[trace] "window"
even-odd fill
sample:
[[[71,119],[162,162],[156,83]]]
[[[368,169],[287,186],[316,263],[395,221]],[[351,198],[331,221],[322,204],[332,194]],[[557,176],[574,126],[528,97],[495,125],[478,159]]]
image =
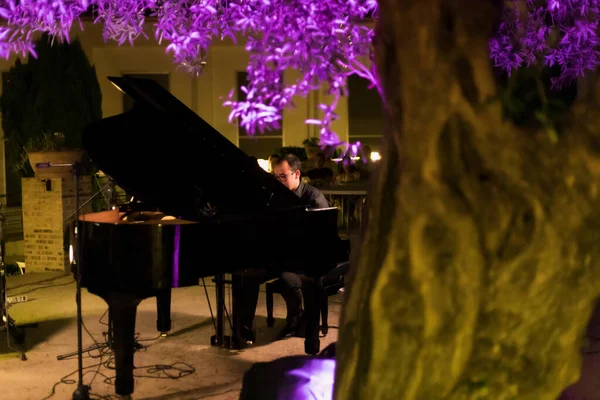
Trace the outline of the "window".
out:
[[[167,90],[169,90],[169,74],[122,74],[125,76],[134,78],[147,79],[155,81]],[[123,112],[128,111],[133,108],[134,100],[127,95],[123,94]]]
[[[250,156],[253,156],[260,159],[266,159],[272,154],[276,152],[282,145],[282,128],[273,130],[265,130],[264,133],[257,132],[254,136],[247,135],[246,131],[243,127],[239,126],[238,129],[239,145],[240,149]],[[242,72],[237,72],[236,80],[238,101],[244,101],[246,98],[246,94],[239,88],[242,86],[246,86],[248,83],[246,71]]]
[[[348,79],[348,88],[349,92],[348,105],[348,118],[349,138],[351,142],[359,141],[364,144],[368,144],[373,151],[381,151],[381,138],[384,130],[385,120],[383,110],[383,104],[378,92],[375,88],[369,88],[369,81],[356,75],[351,75]]]

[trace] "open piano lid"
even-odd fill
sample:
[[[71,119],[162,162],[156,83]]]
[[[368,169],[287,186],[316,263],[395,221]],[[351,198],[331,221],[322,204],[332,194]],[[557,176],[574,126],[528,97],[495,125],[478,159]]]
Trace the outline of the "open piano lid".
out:
[[[86,127],[82,137],[83,146],[97,167],[115,180],[118,185],[150,207],[155,207],[168,214],[184,218],[194,218],[213,213],[224,214],[249,214],[274,209],[303,207],[302,202],[294,193],[260,167],[255,160],[248,156],[156,82],[144,79],[125,77],[108,77],[112,83],[135,101],[134,109],[124,113],[103,119]]]

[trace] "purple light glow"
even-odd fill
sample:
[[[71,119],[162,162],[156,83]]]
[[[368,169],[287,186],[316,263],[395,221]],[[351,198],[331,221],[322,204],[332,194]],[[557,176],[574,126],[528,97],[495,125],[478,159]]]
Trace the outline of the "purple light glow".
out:
[[[278,399],[295,399],[302,400],[306,399],[333,400],[336,361],[334,359],[316,358],[306,358],[304,365],[298,368],[288,370],[281,382],[279,382]]]
[[[179,268],[180,240],[181,232],[180,225],[175,225],[174,243],[173,260],[173,283],[172,287],[175,288],[179,287],[179,274],[180,270]]]
[[[297,400],[333,400],[336,362],[334,358],[330,358],[306,356],[289,356],[274,360],[270,362],[256,363],[245,374],[243,387],[240,396],[241,400],[257,399],[274,400],[292,399]]]

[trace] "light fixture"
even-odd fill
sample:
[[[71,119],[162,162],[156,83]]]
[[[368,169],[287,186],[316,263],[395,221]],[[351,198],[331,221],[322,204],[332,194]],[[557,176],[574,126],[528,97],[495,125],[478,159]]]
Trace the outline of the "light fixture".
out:
[[[342,161],[343,158],[339,157],[337,158],[333,158],[332,161],[337,162],[335,163]],[[360,157],[356,156],[355,157],[351,157],[351,160],[354,161],[360,160]]]
[[[259,166],[264,170],[268,172],[271,172],[269,171],[270,167],[269,162],[267,159],[258,159],[257,161]]]
[[[381,160],[381,156],[379,152],[371,152],[370,155],[370,159],[373,161],[377,161]]]

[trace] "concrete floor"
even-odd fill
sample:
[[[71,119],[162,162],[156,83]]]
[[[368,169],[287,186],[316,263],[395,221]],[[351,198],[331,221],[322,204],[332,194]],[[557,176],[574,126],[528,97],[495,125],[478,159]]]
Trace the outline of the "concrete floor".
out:
[[[303,339],[295,338],[276,340],[277,331],[284,326],[285,304],[279,295],[275,295],[275,315],[278,319],[274,328],[266,327],[265,295],[261,292],[256,321],[258,341],[253,347],[240,351],[232,351],[210,347],[209,340],[214,331],[206,296],[202,286],[193,287],[174,289],[172,295],[172,330],[167,338],[157,338],[156,325],[156,304],[154,298],[144,300],[138,307],[136,330],[139,334],[138,341],[147,347],[135,353],[136,378],[133,399],[177,399],[185,400],[200,399],[229,400],[238,398],[244,373],[254,362],[271,360],[289,355],[303,354]],[[75,285],[71,276],[54,273],[43,273],[8,277],[9,295],[27,294],[28,302],[13,305],[8,311],[19,326],[37,324],[26,328],[26,362],[7,349],[5,333],[0,333],[0,399],[7,400],[71,399],[76,386],[77,356],[59,362],[56,356],[77,351]],[[84,382],[91,385],[92,398],[116,399],[110,380],[115,372],[102,364],[110,360],[109,354],[101,355],[99,351],[90,351],[84,359]],[[83,347],[87,348],[97,342],[102,343],[106,326],[99,321],[107,309],[105,301],[84,291],[82,295],[84,330]],[[330,296],[329,325],[337,326],[339,318],[340,298]],[[327,337],[321,339],[321,349],[337,340],[337,329],[331,329]],[[208,286],[208,293],[214,310],[214,287]],[[186,375],[176,379],[168,378],[181,374]],[[192,374],[184,372],[193,368]]]
[[[136,378],[133,399],[158,400],[195,400],[199,399],[226,400],[238,399],[244,373],[254,362],[271,360],[289,355],[303,354],[303,338],[276,339],[278,330],[284,326],[285,305],[280,296],[275,295],[275,315],[278,319],[274,328],[267,328],[264,291],[260,296],[256,320],[258,343],[242,351],[232,351],[210,347],[209,340],[214,331],[205,292],[202,286],[173,289],[172,308],[173,329],[166,338],[157,338],[156,326],[156,304],[154,298],[144,300],[138,307],[136,330],[139,334],[138,341],[147,347],[135,353]],[[26,334],[25,348],[27,360],[23,361],[7,348],[6,335],[0,331],[0,400],[12,400],[71,399],[77,380],[77,356],[58,361],[57,356],[77,351],[75,285],[71,276],[58,273],[41,273],[8,277],[9,295],[27,294],[29,301],[12,306],[9,311],[19,326],[25,326]],[[588,339],[583,350],[581,379],[564,391],[559,400],[600,400],[600,305],[592,316],[588,330]],[[115,372],[105,366],[111,355],[90,350],[84,357],[84,382],[91,386],[92,398],[118,399],[111,384]],[[107,307],[103,300],[83,290],[83,319],[85,327],[83,343],[84,348],[104,341],[104,337]],[[330,297],[329,324],[334,327],[338,325],[341,299],[337,296]],[[331,329],[327,337],[320,339],[322,348],[337,340],[337,329]],[[214,287],[208,286],[209,297],[214,308]]]

